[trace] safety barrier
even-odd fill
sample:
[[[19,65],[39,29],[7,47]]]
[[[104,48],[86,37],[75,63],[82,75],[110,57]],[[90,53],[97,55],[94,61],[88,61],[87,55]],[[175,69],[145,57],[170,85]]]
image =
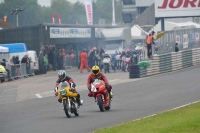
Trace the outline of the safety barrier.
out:
[[[63,57],[63,68],[68,69],[72,68],[74,65],[74,58],[73,58],[69,55],[67,55]]]
[[[157,54],[163,54],[168,53],[175,52],[175,43],[179,44],[178,45],[179,51],[183,51],[187,49],[199,48],[200,46],[200,29],[192,27],[187,27],[189,28],[185,28],[175,29],[171,31],[165,31],[163,37],[159,38],[157,41],[158,44],[157,45],[158,50]],[[154,52],[154,49],[153,50]]]
[[[131,74],[136,73],[138,73],[138,78],[141,77],[145,77],[158,74],[170,72],[178,70],[189,67],[199,64],[200,64],[200,48],[195,48],[197,49],[184,50],[184,51],[168,53],[168,54],[157,55],[153,55],[153,60],[151,60],[151,64],[150,66],[145,68],[146,67],[140,67],[140,68],[136,70],[137,69],[132,70]]]
[[[10,80],[14,80],[24,78],[26,78],[30,76],[34,75],[34,70],[30,68],[32,67],[26,65],[26,63],[20,63],[22,64],[12,65],[8,65],[7,70],[8,68],[9,73],[8,71],[8,79]]]

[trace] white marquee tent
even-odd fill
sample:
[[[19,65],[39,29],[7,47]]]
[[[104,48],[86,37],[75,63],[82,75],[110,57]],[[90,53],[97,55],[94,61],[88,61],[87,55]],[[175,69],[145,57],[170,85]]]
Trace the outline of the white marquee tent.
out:
[[[146,36],[149,34],[147,32],[142,29],[139,25],[134,25],[131,29],[131,35],[132,39],[146,39]]]
[[[8,60],[9,56],[9,48],[4,47],[0,46],[0,62],[3,58],[4,59]]]
[[[9,53],[9,49],[6,47],[4,47],[0,46],[0,52],[1,54],[5,53]]]

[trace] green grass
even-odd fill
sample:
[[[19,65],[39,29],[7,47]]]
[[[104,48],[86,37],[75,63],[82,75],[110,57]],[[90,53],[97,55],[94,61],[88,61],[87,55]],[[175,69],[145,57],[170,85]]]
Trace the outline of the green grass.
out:
[[[164,112],[154,116],[146,118],[121,124],[121,125],[116,126],[98,130],[94,133],[200,133],[200,102],[198,103],[192,104],[185,107],[170,111]]]

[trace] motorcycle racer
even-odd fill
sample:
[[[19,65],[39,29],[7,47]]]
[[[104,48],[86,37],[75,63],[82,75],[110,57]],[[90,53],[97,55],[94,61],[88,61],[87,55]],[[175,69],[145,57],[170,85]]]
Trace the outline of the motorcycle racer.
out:
[[[67,76],[65,71],[64,70],[60,70],[58,73],[58,79],[56,83],[55,94],[56,97],[58,94],[58,90],[57,86],[61,83],[59,82],[63,82],[67,81],[70,85],[71,88],[70,88],[72,92],[77,93],[78,94],[77,98],[77,102],[80,107],[82,104],[80,100],[80,94],[76,91],[75,86],[76,88],[76,85],[71,77]],[[58,98],[58,102],[62,103],[60,102],[62,102],[62,98]]]
[[[99,79],[104,81],[105,83],[106,88],[108,92],[109,93],[111,98],[113,98],[112,87],[113,86],[109,85],[108,81],[104,74],[100,72],[100,68],[96,65],[92,67],[92,72],[89,76],[87,82],[88,89],[89,91],[88,95],[89,97],[93,97],[93,93],[91,91],[91,83],[93,83],[95,79]]]

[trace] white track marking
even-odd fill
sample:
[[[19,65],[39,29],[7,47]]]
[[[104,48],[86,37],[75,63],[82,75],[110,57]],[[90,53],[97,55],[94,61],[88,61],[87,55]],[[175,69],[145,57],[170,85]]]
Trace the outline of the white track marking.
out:
[[[35,94],[38,98],[42,98],[43,97],[39,94]]]

